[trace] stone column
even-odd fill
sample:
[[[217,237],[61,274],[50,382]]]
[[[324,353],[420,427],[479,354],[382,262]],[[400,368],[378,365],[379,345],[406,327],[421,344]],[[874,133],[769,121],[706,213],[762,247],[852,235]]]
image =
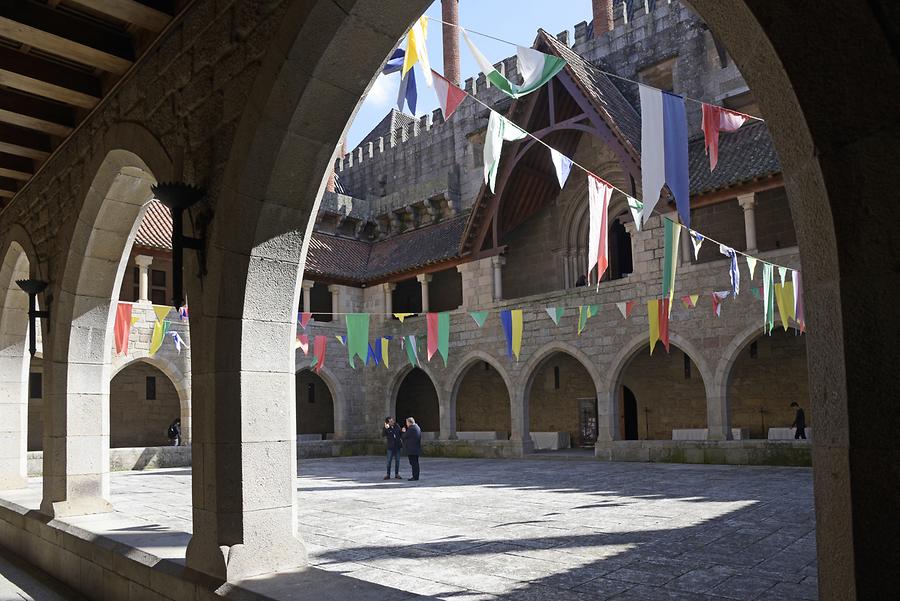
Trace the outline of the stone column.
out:
[[[568,251],[561,256],[562,263],[564,283],[564,288],[566,289],[571,288],[573,284],[570,273],[570,256]]]
[[[136,255],[134,258],[135,263],[139,269],[139,297],[137,302],[142,303],[149,303],[149,267],[152,263],[153,257],[146,255]]]
[[[307,312],[307,313],[311,311],[311,290],[314,285],[314,282],[310,280],[302,280],[302,292],[303,312]]]
[[[498,301],[503,299],[502,282],[502,267],[505,265],[506,259],[500,255],[491,257],[491,262],[493,278],[493,300]]]
[[[749,253],[754,253],[758,251],[757,244],[755,217],[755,207],[756,203],[754,193],[749,194],[738,197],[738,201],[744,212],[745,235],[746,241],[746,251]]]
[[[619,430],[619,400],[618,389],[608,393],[598,390],[598,404],[597,408],[598,412],[598,442],[605,442],[622,439]]]
[[[727,382],[713,383],[711,390],[707,387],[707,440],[732,440],[732,435],[730,417],[730,410],[727,392]]]
[[[510,441],[521,445],[520,452],[524,454],[534,451],[533,442],[530,436],[530,424],[529,401],[526,393],[524,384],[519,384],[516,390],[510,391],[511,397],[511,426]]]
[[[0,291],[0,490],[27,487],[27,469],[26,465],[29,361],[28,344],[28,296],[13,283],[16,278],[28,278],[28,270],[12,274],[9,291]]]
[[[429,312],[429,283],[432,279],[432,274],[418,274],[416,277],[420,284],[422,301],[422,312]]]
[[[383,283],[384,311],[388,317],[393,313],[392,300],[392,296],[393,292],[396,288],[396,283]]]
[[[337,320],[337,314],[341,312],[340,309],[340,286],[336,285],[329,285],[328,289],[331,294],[332,304],[332,312],[334,315],[332,316],[333,320]]]

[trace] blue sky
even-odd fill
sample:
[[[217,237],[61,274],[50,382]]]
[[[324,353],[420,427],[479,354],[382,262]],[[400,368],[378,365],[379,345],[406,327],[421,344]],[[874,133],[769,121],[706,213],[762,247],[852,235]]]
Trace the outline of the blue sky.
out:
[[[532,45],[538,28],[543,28],[553,35],[567,29],[572,37],[575,23],[591,20],[591,0],[460,0],[459,13],[460,25],[526,46]],[[347,149],[352,149],[395,105],[400,74],[393,74],[388,76],[380,75],[365,99],[349,131]],[[515,53],[515,47],[472,34],[472,41],[493,64]],[[440,23],[430,22],[427,42],[430,59],[435,70],[442,72],[442,47]],[[417,73],[418,91],[417,115],[423,115],[438,107],[433,90],[427,87]],[[477,75],[478,69],[465,44],[461,39],[461,76],[463,80]],[[439,19],[441,14],[440,1],[436,0],[424,14]]]

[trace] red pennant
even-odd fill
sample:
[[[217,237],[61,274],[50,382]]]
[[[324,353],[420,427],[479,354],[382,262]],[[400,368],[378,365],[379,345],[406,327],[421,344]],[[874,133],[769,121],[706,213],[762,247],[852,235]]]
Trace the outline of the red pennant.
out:
[[[303,350],[304,356],[308,356],[309,348],[309,339],[308,335],[304,334],[299,334],[298,332],[297,337],[297,346]]]
[[[634,305],[635,301],[631,300],[626,302],[626,312],[625,317],[626,319],[630,318]]]
[[[127,354],[130,330],[132,325],[132,313],[133,305],[128,303],[120,303],[117,305],[114,329],[114,335],[117,354]]]
[[[309,312],[302,312],[300,316],[300,321],[299,321],[301,328],[306,329],[309,322],[312,314]]]
[[[437,350],[438,346],[438,313],[430,312],[426,314],[427,324],[427,359],[430,361],[432,357]]]
[[[326,352],[327,338],[325,335],[319,335],[314,337],[314,353],[315,361],[313,369],[316,373],[319,373],[324,364]]]

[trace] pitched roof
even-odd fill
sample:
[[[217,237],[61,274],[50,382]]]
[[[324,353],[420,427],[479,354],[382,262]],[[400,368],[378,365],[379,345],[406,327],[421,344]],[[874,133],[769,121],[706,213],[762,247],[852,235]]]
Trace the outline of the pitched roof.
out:
[[[148,204],[135,237],[135,245],[152,248],[171,250],[171,236],[173,225],[171,214],[168,208],[156,199],[152,199]]]
[[[310,241],[305,272],[350,283],[365,283],[456,258],[459,243],[468,215],[461,215],[435,224],[371,243],[315,231]]]
[[[716,169],[710,173],[708,158],[705,151],[703,136],[689,141],[690,194],[694,196],[723,188],[774,175],[781,172],[781,167],[765,122],[756,121],[744,125],[733,133],[719,133],[719,157]]]

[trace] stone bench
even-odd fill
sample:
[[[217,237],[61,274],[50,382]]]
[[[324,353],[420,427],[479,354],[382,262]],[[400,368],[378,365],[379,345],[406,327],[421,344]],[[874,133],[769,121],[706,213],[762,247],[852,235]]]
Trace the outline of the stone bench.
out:
[[[323,440],[323,434],[298,434],[295,440],[299,443],[306,442],[318,442]]]
[[[568,432],[531,432],[530,434],[535,450],[553,450],[566,449],[570,448],[570,437]]]
[[[768,440],[794,440],[796,428],[768,428]],[[812,438],[812,428],[808,426],[805,430],[806,438],[811,441]]]
[[[508,440],[508,436],[507,432],[497,431],[460,431],[456,433],[459,440],[481,441]]]
[[[708,436],[708,429],[696,429],[672,429],[672,440],[707,440]],[[745,440],[749,439],[749,429],[745,428],[732,428],[732,440]]]

